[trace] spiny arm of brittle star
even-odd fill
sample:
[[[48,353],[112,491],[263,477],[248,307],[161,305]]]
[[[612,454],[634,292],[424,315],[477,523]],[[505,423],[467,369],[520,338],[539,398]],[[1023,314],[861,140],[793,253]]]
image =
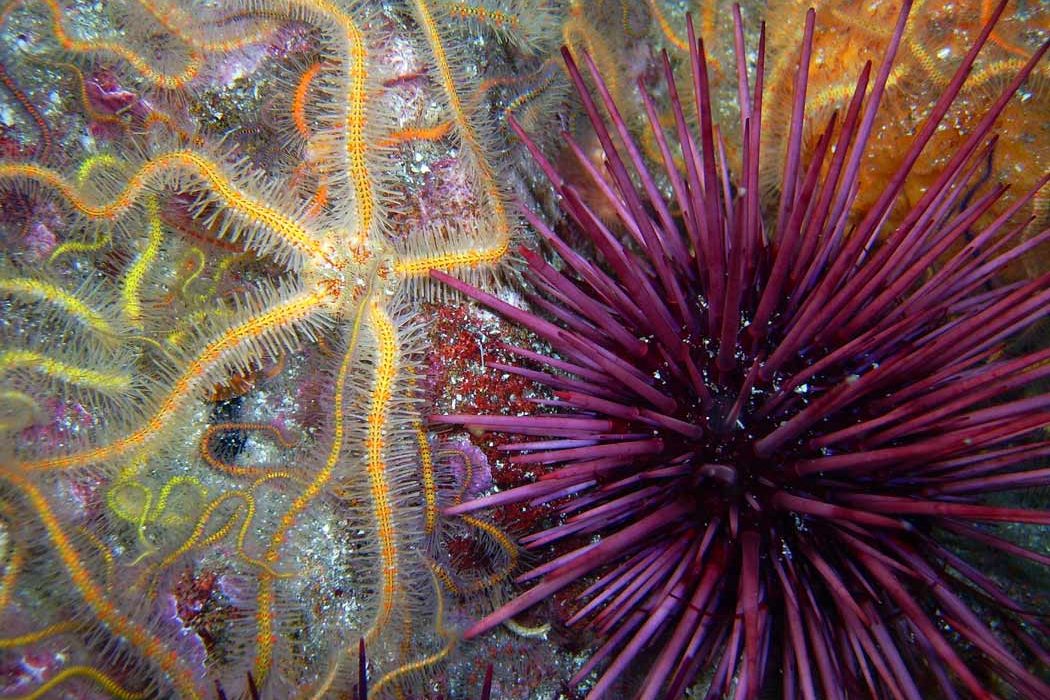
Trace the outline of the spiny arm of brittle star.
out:
[[[844,81],[837,84],[831,83],[822,90],[817,91],[807,98],[806,109],[815,112],[833,106],[844,105],[854,93],[855,85]],[[893,89],[899,84],[907,69],[902,65],[895,65],[891,70],[885,86],[888,89]]]
[[[205,143],[204,138],[197,134],[192,134],[179,126],[176,120],[170,115],[156,108],[155,108],[143,119],[143,128],[147,131],[155,125],[160,124],[169,130],[173,134],[179,137],[181,145],[187,143],[198,146],[203,146]]]
[[[906,44],[919,64],[935,84],[939,86],[946,86],[951,78],[951,71],[945,72],[938,61],[931,54],[926,45],[931,42],[928,34],[922,34],[919,26],[913,25],[907,28],[905,35]],[[914,4],[911,11],[917,17],[923,17],[925,0],[918,0]],[[851,26],[870,26],[871,22],[865,22],[863,17],[852,18]],[[882,27],[883,31],[879,35],[888,44],[891,34]],[[841,14],[849,16],[847,12]]]
[[[275,425],[260,423],[229,422],[215,424],[208,426],[202,435],[199,442],[199,451],[203,460],[213,469],[231,476],[258,476],[276,472],[273,467],[259,466],[243,466],[234,464],[216,457],[212,449],[212,440],[215,435],[229,431],[249,431],[265,433],[269,434],[276,443],[286,450],[295,447],[298,441],[290,439]]]
[[[473,20],[500,29],[504,28],[516,30],[520,27],[520,19],[515,15],[496,9],[491,9],[478,5],[473,5],[466,2],[444,2],[446,12],[452,17],[459,20]]]
[[[214,514],[222,505],[229,501],[236,499],[244,500],[246,492],[239,490],[224,492],[206,505],[198,519],[192,532],[182,544],[166,556],[163,560],[143,571],[136,586],[141,588],[145,580],[164,570],[173,564],[182,556],[199,544],[203,546],[219,541],[231,532],[240,515],[241,507],[237,508],[220,527],[205,538],[204,533]]]
[[[28,277],[13,277],[0,280],[0,295],[22,296],[55,307],[68,316],[75,318],[80,324],[102,335],[113,336],[114,329],[108,320],[97,311],[91,308],[75,295],[51,283]]]
[[[396,374],[399,349],[393,322],[379,302],[366,295],[357,312],[349,346],[339,370],[335,387],[333,413],[334,419],[332,447],[325,465],[305,491],[298,497],[283,517],[272,539],[265,558],[269,562],[275,562],[284,539],[303,510],[320,492],[329,479],[341,455],[344,438],[343,394],[350,366],[355,355],[361,324],[366,316],[364,305],[368,305],[367,320],[376,340],[376,358],[370,407],[366,420],[366,470],[369,480],[379,546],[381,580],[379,605],[375,619],[365,635],[366,642],[374,638],[390,620],[398,593],[398,554],[391,490],[387,475],[385,432]],[[257,655],[254,672],[256,680],[265,678],[269,670],[275,641],[273,612],[274,596],[272,573],[265,570],[260,573],[257,607]]]
[[[394,269],[397,274],[408,277],[420,277],[428,275],[431,270],[453,271],[459,269],[474,269],[482,266],[493,265],[501,261],[509,250],[509,238],[505,238],[488,248],[472,248],[466,251],[444,253],[435,255],[403,258],[397,260],[394,264]]]
[[[169,89],[178,89],[183,87],[197,75],[202,65],[202,59],[196,51],[191,51],[188,55],[182,71],[175,74],[162,73],[153,68],[148,61],[119,41],[101,40],[86,41],[72,37],[68,34],[63,24],[63,11],[57,0],[43,0],[50,10],[52,31],[56,39],[63,48],[74,53],[88,53],[105,52],[114,54],[125,61],[146,80],[162,88]]]
[[[640,29],[636,29],[632,26],[631,17],[631,3],[626,0],[619,0],[621,12],[621,26],[625,37],[633,41],[641,40],[645,35],[647,27],[643,27]]]
[[[457,640],[454,635],[450,635],[445,626],[445,603],[440,586],[436,577],[432,574],[433,587],[436,597],[435,630],[439,636],[447,639],[447,643],[441,650],[422,659],[404,664],[381,677],[369,691],[368,698],[380,697],[380,691],[386,686],[409,674],[417,672],[441,662],[453,649]]]
[[[483,79],[476,86],[468,97],[466,103],[469,110],[473,111],[477,109],[490,91],[496,88],[510,86],[518,84],[528,80],[530,76],[527,74],[521,74],[515,71],[508,74],[494,76]],[[555,59],[551,56],[542,64],[541,69],[548,64],[555,65]]]
[[[6,649],[15,648],[39,642],[54,636],[74,631],[80,628],[80,623],[73,621],[68,620],[50,625],[37,631],[13,637],[8,637],[0,638],[0,649]]]
[[[77,528],[77,533],[94,547],[103,563],[105,571],[103,582],[103,588],[107,591],[111,591],[114,578],[116,562],[113,553],[107,545],[94,533],[82,526]]]
[[[621,82],[619,78],[621,73],[613,54],[605,38],[586,17],[581,9],[577,10],[578,3],[574,3],[574,8],[562,27],[562,36],[564,44],[578,61],[581,45],[599,68],[613,97],[616,104],[623,104],[627,102],[623,96]],[[713,65],[713,61],[709,60],[709,64]]]
[[[420,462],[425,504],[424,519],[424,533],[429,536],[434,532],[437,520],[437,491],[432,453],[421,421],[415,421],[413,427],[416,434],[417,442],[420,454]]]
[[[35,485],[18,471],[5,470],[0,471],[0,477],[10,483],[21,492],[45,527],[53,549],[70,577],[77,592],[98,619],[116,635],[124,638],[146,658],[164,672],[181,695],[195,700],[203,696],[197,686],[195,675],[183,662],[175,651],[169,648],[148,630],[130,619],[114,606],[102,588],[96,583],[43,495]]]
[[[142,484],[134,481],[120,481],[106,492],[106,501],[110,511],[119,518],[136,526],[140,541],[147,547],[147,551],[152,551],[152,547],[145,539],[144,532],[153,499],[153,491]],[[137,511],[126,509],[120,495],[130,492],[141,496],[141,506]]]
[[[1029,58],[1030,51],[1022,46],[1018,45],[1002,36],[1000,29],[1002,24],[990,33],[990,40],[1007,52],[1026,60]],[[982,26],[987,23],[992,15],[995,5],[991,0],[982,0],[981,5],[980,22],[978,26]],[[1042,18],[1042,22],[1035,21],[1038,16],[1037,11],[1033,9],[1029,24],[1041,30],[1044,36],[1048,27],[1045,14]]]
[[[26,56],[26,60],[42,65],[67,71],[73,78],[76,84],[76,92],[81,108],[86,116],[92,121],[111,124],[120,129],[127,135],[128,124],[120,117],[114,114],[104,113],[96,109],[88,96],[86,80],[81,69],[73,63],[46,58]]]
[[[521,624],[512,618],[509,618],[503,622],[503,626],[520,637],[527,638],[540,638],[547,634],[551,628],[551,624],[546,622],[536,626],[530,627]]]
[[[322,289],[301,293],[229,329],[207,345],[197,357],[191,361],[152,415],[143,426],[126,436],[102,446],[66,455],[18,463],[17,468],[25,472],[87,466],[118,457],[155,439],[162,434],[171,416],[196,396],[196,392],[207,373],[236,350],[269,332],[302,324],[324,306],[328,298],[328,291]]]
[[[180,273],[185,272],[187,276],[179,281],[179,293],[183,299],[190,299],[190,294],[189,289],[193,284],[203,273],[207,263],[207,258],[202,249],[196,246],[190,246],[182,260]]]
[[[8,370],[31,369],[63,384],[80,386],[97,391],[109,393],[117,393],[126,392],[133,387],[132,375],[123,372],[101,371],[68,363],[33,350],[11,348],[0,352],[0,377]]]
[[[237,187],[226,173],[223,165],[197,152],[186,150],[176,150],[161,154],[145,162],[131,175],[123,189],[107,203],[97,204],[88,201],[75,186],[57,171],[31,163],[0,162],[0,180],[22,178],[36,181],[55,189],[80,213],[89,219],[113,219],[123,215],[146,190],[150,183],[169,169],[183,170],[201,179],[222,202],[252,223],[266,229],[277,241],[298,253],[315,260],[326,260],[326,254],[321,245],[302,225]]]
[[[127,690],[111,677],[96,668],[89,666],[70,666],[57,673],[33,691],[25,695],[17,696],[8,696],[9,700],[34,700],[51,697],[50,693],[56,688],[71,678],[86,678],[97,685],[111,697],[120,700],[142,700],[149,697],[150,693]]]
[[[439,452],[439,457],[444,458],[453,457],[457,457],[461,460],[463,467],[463,474],[461,482],[452,502],[455,506],[461,504],[467,492],[473,483],[474,476],[474,466],[473,461],[467,451],[463,449],[446,449]]]
[[[541,68],[546,70],[546,77],[538,84],[520,94],[507,104],[503,111],[503,119],[506,121],[524,107],[537,100],[552,86],[558,73],[558,69],[552,64],[545,62]]]
[[[950,80],[950,74],[946,74],[939,66],[937,61],[931,56],[924,43],[927,37],[916,36],[914,30],[906,33],[906,42],[916,60],[934,83],[941,86],[946,85]]]
[[[446,659],[458,641],[454,638],[450,638],[440,650],[419,660],[407,663],[387,673],[378,680],[373,687],[369,688],[368,697],[370,699],[386,696],[381,695],[381,691],[389,685],[395,683],[404,677],[418,672],[435,665]]]
[[[313,82],[324,65],[321,60],[313,62],[302,74],[294,92],[291,107],[292,118],[297,132],[303,139],[308,141],[313,134],[307,121],[306,110],[308,97]]]
[[[412,642],[415,637],[414,632],[413,617],[407,607],[407,598],[405,589],[402,587],[400,591],[399,600],[399,604],[402,608],[401,623],[402,628],[399,646],[399,652],[402,659],[408,658],[412,650]]]
[[[648,0],[648,5],[663,35],[674,47],[683,52],[689,52],[689,47],[688,42],[679,36],[675,32],[659,4],[654,0]],[[703,36],[711,36],[707,32]]]
[[[12,550],[0,582],[0,615],[6,609],[12,595],[15,584],[23,566],[25,558],[24,550],[20,547],[14,546]]]
[[[277,561],[281,547],[287,535],[303,511],[322,491],[327,484],[342,455],[345,437],[346,423],[344,412],[344,394],[351,366],[356,355],[360,331],[364,320],[364,309],[370,294],[366,293],[357,308],[347,349],[342,359],[334,388],[332,413],[333,417],[332,440],[328,456],[325,463],[308,486],[294,501],[282,517],[272,537],[263,560],[271,564]],[[276,637],[274,630],[274,576],[268,568],[259,572],[256,620],[256,657],[254,665],[254,678],[261,683],[269,673]]]
[[[385,435],[398,365],[399,348],[393,322],[378,301],[371,301],[369,320],[377,345],[371,403],[366,420],[366,465],[374,514],[376,519],[381,571],[381,597],[377,614],[365,637],[367,644],[387,623],[393,610],[397,593],[398,551],[390,484],[388,479],[386,459],[387,446]]]
[[[483,147],[460,98],[444,44],[435,21],[426,0],[415,0],[416,13],[429,45],[441,86],[446,95],[456,129],[463,146],[470,154],[476,168],[480,183],[490,208],[498,239],[488,250],[472,251],[474,260],[467,260],[454,266],[483,264],[500,261],[509,248],[510,228],[507,214],[495,176]],[[411,264],[401,269],[403,274],[426,274],[427,270],[421,270],[419,264]],[[450,269],[442,265],[435,265],[444,269]]]
[[[99,152],[84,159],[77,168],[76,173],[76,184],[81,187],[100,170],[110,169],[116,174],[123,174],[125,170],[125,161],[108,152]]]
[[[519,554],[517,547],[511,538],[500,528],[494,524],[480,518],[465,514],[460,517],[464,523],[483,532],[495,541],[504,553],[507,559],[504,565],[486,577],[477,581],[474,585],[479,590],[490,587],[506,579],[517,566]]]
[[[240,557],[248,563],[264,570],[272,577],[283,578],[291,576],[291,574],[283,574],[276,571],[269,562],[248,555],[244,548],[246,538],[253,521],[256,509],[255,501],[252,493],[257,485],[266,481],[277,478],[294,480],[296,478],[291,473],[284,471],[274,471],[256,480],[250,490],[246,493],[245,502],[247,506],[247,511],[238,533],[237,542],[237,550]]]
[[[256,507],[253,493],[258,486],[273,479],[294,479],[290,473],[274,471],[257,479],[246,489],[238,489],[222,493],[206,505],[198,518],[190,535],[181,545],[166,556],[162,561],[148,569],[140,579],[139,586],[147,578],[153,576],[169,567],[194,548],[209,546],[225,538],[234,528],[238,519],[242,520],[237,539],[237,552],[246,562],[264,569],[276,576],[268,564],[249,556],[244,550],[244,543],[252,523]],[[204,534],[216,511],[226,503],[238,498],[246,508],[239,505],[221,526],[205,537]],[[242,510],[246,511],[244,517],[240,518]]]
[[[462,522],[483,532],[493,540],[505,554],[506,560],[503,565],[489,574],[475,579],[463,582],[458,582],[449,569],[437,561],[430,561],[431,570],[451,592],[457,595],[464,595],[487,589],[507,579],[517,566],[519,554],[517,546],[503,530],[488,521],[468,515],[461,516]]]
[[[291,113],[293,122],[298,133],[303,140],[309,142],[313,134],[307,119],[307,105],[312,83],[325,65],[323,61],[319,60],[312,63],[303,73],[294,91],[291,106]],[[317,184],[306,216],[314,217],[321,213],[328,204],[329,192],[328,177],[318,169],[318,163],[310,160],[304,160],[296,169],[294,178],[298,179],[303,172],[313,171],[317,178]]]
[[[108,246],[111,241],[111,235],[109,231],[102,231],[96,235],[95,240],[90,242],[80,241],[70,241],[63,243],[56,247],[49,257],[47,262],[52,263],[60,257],[68,254],[97,252]]]
[[[37,108],[21,88],[14,78],[9,75],[5,66],[0,61],[0,82],[16,100],[37,126],[40,136],[40,140],[35,150],[34,157],[39,160],[48,160],[53,146],[53,138],[50,127]]]
[[[183,12],[177,5],[166,3],[162,6],[149,0],[138,0],[140,5],[145,8],[156,21],[181,41],[199,51],[210,53],[224,53],[236,50],[259,42],[274,30],[272,24],[266,23],[228,39],[214,40],[202,39],[194,21]]]
[[[560,71],[559,63],[553,55],[546,59],[533,71],[529,73],[515,72],[511,74],[491,77],[479,82],[466,101],[468,111],[473,112],[477,110],[489,91],[495,88],[532,83],[534,85],[520,93],[502,110],[503,118],[513,114],[519,109],[538,98],[550,88]]]
[[[123,287],[121,291],[124,313],[127,320],[134,327],[141,328],[142,324],[140,293],[141,287],[146,275],[159,252],[163,241],[163,231],[159,214],[159,205],[155,195],[147,195],[146,204],[148,227],[148,235],[145,246],[134,262],[125,273]]]
[[[439,141],[447,136],[452,127],[452,122],[441,122],[433,126],[427,127],[409,127],[393,132],[379,141],[380,147],[387,147],[396,146],[407,142],[419,140],[430,141]]]
[[[171,493],[177,489],[196,494],[201,502],[207,497],[207,490],[198,478],[191,475],[179,474],[168,479],[160,489],[155,507],[147,515],[146,522],[152,523],[159,522],[164,515],[166,520],[176,523],[186,522],[186,515],[181,512],[166,513]]]
[[[354,237],[363,240],[372,235],[375,222],[377,205],[372,177],[367,165],[367,145],[365,137],[367,118],[366,110],[368,69],[367,62],[367,51],[363,34],[351,15],[332,2],[325,0],[302,0],[302,5],[324,14],[337,24],[344,33],[348,48],[345,126],[347,173],[354,189],[358,231]]]

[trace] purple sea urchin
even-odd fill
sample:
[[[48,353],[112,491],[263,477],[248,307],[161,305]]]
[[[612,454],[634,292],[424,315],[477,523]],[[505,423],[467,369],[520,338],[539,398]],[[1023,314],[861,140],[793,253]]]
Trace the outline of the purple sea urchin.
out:
[[[911,169],[950,106],[1005,3],[1001,3],[910,146],[899,170],[855,226],[849,217],[859,186],[859,167],[907,19],[906,0],[879,72],[865,65],[843,119],[831,117],[808,164],[799,155],[815,15],[810,9],[801,51],[778,209],[766,219],[758,188],[765,41],[760,38],[754,88],[750,86],[739,11],[736,20],[742,168],[734,183],[713,120],[704,49],[688,29],[699,144],[691,133],[668,60],[663,61],[678,143],[669,143],[644,84],[639,87],[673,198],[666,202],[593,62],[584,57],[601,103],[596,102],[567,51],[567,67],[604,152],[606,172],[598,172],[571,138],[567,139],[630,238],[623,244],[518,128],[558,193],[564,210],[602,260],[592,263],[529,211],[524,214],[565,264],[561,270],[525,249],[529,281],[542,292],[536,303],[553,321],[517,308],[441,272],[431,274],[546,340],[558,356],[508,348],[532,366],[499,366],[553,388],[552,415],[434,415],[432,422],[531,436],[528,442],[504,445],[512,461],[550,468],[534,482],[449,508],[453,515],[520,501],[558,504],[559,522],[522,540],[530,548],[575,541],[575,547],[519,577],[536,585],[467,630],[472,638],[570,585],[588,582],[569,625],[586,621],[605,641],[570,682],[577,684],[604,665],[588,697],[599,697],[645,658],[648,671],[639,692],[642,698],[677,697],[704,675],[710,697],[752,698],[776,683],[786,698],[923,697],[938,687],[945,697],[987,697],[1006,689],[1025,697],[1050,697],[1050,686],[1029,668],[1049,660],[1046,620],[945,540],[954,536],[1047,567],[1050,559],[979,523],[1050,524],[1050,511],[1015,508],[990,495],[1050,483],[1044,430],[1050,423],[1050,394],[1033,388],[1050,374],[1050,351],[1009,352],[1009,340],[1050,314],[1050,276],[999,286],[995,276],[1007,264],[1050,237],[1047,230],[1024,242],[1011,216],[1036,193],[1031,191],[979,231],[973,229],[1007,188],[973,195],[975,174],[993,142],[992,123],[1046,51],[1045,45],[998,98],[932,186],[891,231],[883,226]],[[673,162],[678,147],[684,173]]]

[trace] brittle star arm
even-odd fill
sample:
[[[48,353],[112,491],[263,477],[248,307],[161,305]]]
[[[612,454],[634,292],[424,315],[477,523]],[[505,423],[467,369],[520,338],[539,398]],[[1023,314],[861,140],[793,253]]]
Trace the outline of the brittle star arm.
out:
[[[325,463],[304,491],[300,493],[281,518],[262,560],[272,566],[278,560],[283,543],[299,516],[314,499],[323,492],[343,454],[346,426],[344,406],[347,381],[357,353],[359,335],[364,318],[364,309],[370,297],[367,293],[356,309],[347,349],[342,358],[336,378],[333,397],[333,411],[332,442]],[[258,682],[263,683],[269,672],[276,640],[274,612],[275,594],[274,585],[275,577],[271,569],[262,569],[259,573],[259,586],[257,596],[256,625],[256,656],[254,666],[254,676]]]
[[[187,173],[200,179],[221,203],[234,211],[248,223],[264,232],[255,247],[274,250],[277,257],[286,257],[294,261],[311,260],[318,262],[327,261],[328,255],[318,237],[302,223],[280,212],[238,186],[227,173],[225,165],[198,152],[179,149],[160,154],[142,163],[130,177],[124,187],[107,202],[93,202],[63,175],[52,169],[30,163],[0,162],[0,181],[7,179],[27,179],[54,188],[82,215],[90,219],[114,220],[125,214],[135,202],[171,171]]]
[[[121,438],[100,446],[55,457],[24,461],[16,464],[17,469],[23,472],[68,469],[96,464],[122,456],[134,449],[141,448],[162,436],[173,415],[198,396],[199,391],[214,368],[223,366],[265,336],[309,324],[326,308],[330,298],[330,290],[323,287],[302,291],[258,314],[226,330],[213,340],[189,363],[150,416],[142,426]]]
[[[453,270],[459,268],[474,268],[495,264],[501,261],[509,250],[511,231],[503,196],[479,133],[459,94],[453,69],[437,23],[426,0],[415,0],[414,7],[416,18],[426,38],[436,70],[436,76],[445,96],[456,134],[476,174],[488,209],[487,223],[495,233],[494,240],[488,245],[476,246],[464,251],[437,252],[431,255],[403,257],[395,261],[394,269],[397,274],[407,277],[418,277],[428,275],[431,269]]]
[[[148,630],[127,616],[115,606],[102,587],[96,582],[67,534],[62,527],[44,495],[18,468],[6,468],[0,469],[0,478],[18,490],[41,522],[62,565],[70,577],[77,592],[98,620],[105,625],[114,633],[122,637],[168,677],[182,697],[196,699],[203,696],[194,674],[177,654]]]

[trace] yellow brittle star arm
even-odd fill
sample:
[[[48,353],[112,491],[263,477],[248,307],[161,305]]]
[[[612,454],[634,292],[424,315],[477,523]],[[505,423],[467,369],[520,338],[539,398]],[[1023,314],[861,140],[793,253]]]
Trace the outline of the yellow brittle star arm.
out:
[[[475,248],[468,251],[405,259],[395,263],[395,272],[407,276],[421,276],[436,268],[448,270],[463,267],[473,268],[499,262],[509,250],[511,231],[502,195],[484,149],[464,107],[457,88],[444,44],[426,0],[415,0],[416,15],[429,44],[439,82],[446,96],[456,131],[462,145],[472,160],[487,203],[491,210],[491,224],[495,228],[496,238],[492,244],[483,248]]]
[[[459,20],[474,20],[483,24],[489,25],[497,29],[503,29],[507,28],[517,30],[521,24],[518,16],[496,9],[489,9],[479,5],[473,5],[466,2],[444,2],[444,10],[452,17]]]
[[[115,560],[112,552],[98,536],[81,525],[77,530],[78,534],[90,543],[97,551],[102,560],[105,569],[104,588],[108,591],[112,590],[112,583],[114,578],[115,566]]]
[[[210,535],[204,539],[204,533],[214,514],[222,505],[229,501],[236,499],[244,500],[247,494],[241,490],[234,490],[222,494],[211,501],[203,510],[196,523],[192,532],[182,544],[170,553],[159,563],[143,572],[137,585],[141,587],[143,581],[151,575],[168,567],[189,551],[199,544],[206,545],[219,541],[229,533],[235,525],[240,512],[240,507],[228,518],[226,522]]]
[[[142,324],[140,290],[146,275],[159,252],[163,239],[163,230],[159,214],[159,205],[156,197],[150,194],[146,201],[148,224],[148,235],[145,247],[132,265],[125,273],[122,294],[125,316],[133,326],[141,328]]]
[[[105,372],[77,366],[55,359],[36,351],[12,349],[0,352],[0,375],[6,370],[23,367],[33,369],[47,376],[62,382],[101,391],[118,393],[130,389],[132,385],[132,379],[129,374],[117,372]]]
[[[457,639],[451,638],[440,650],[426,657],[403,665],[392,670],[380,678],[368,692],[368,699],[386,697],[379,694],[387,686],[406,676],[423,670],[439,663],[446,658],[455,646]]]
[[[503,622],[503,626],[518,636],[526,638],[540,638],[547,634],[551,629],[551,623],[543,623],[534,627],[530,627],[520,624],[513,618],[509,618]]]
[[[145,162],[131,176],[122,191],[107,203],[94,203],[87,200],[78,189],[59,173],[51,169],[31,163],[0,162],[0,179],[24,178],[37,181],[55,189],[80,213],[90,219],[114,219],[124,214],[143,193],[152,181],[167,170],[174,169],[185,171],[200,178],[223,204],[236,212],[253,224],[264,228],[279,242],[297,253],[316,260],[326,260],[326,255],[320,243],[298,222],[237,187],[224,172],[224,166],[197,152],[186,150],[174,150],[157,156]]]
[[[130,49],[124,44],[118,41],[98,40],[87,41],[71,37],[67,32],[62,21],[62,9],[57,0],[44,0],[52,15],[51,27],[56,39],[63,48],[74,53],[83,53],[106,52],[114,54],[125,61],[146,80],[162,88],[169,89],[178,89],[183,87],[197,75],[202,65],[201,57],[194,51],[188,55],[185,66],[181,72],[173,74],[164,73],[156,70],[141,56]]]
[[[142,700],[150,695],[146,692],[129,691],[104,673],[93,667],[87,666],[71,666],[54,675],[31,693],[19,696],[7,696],[12,700],[33,700],[48,697],[50,692],[71,678],[81,677],[89,679],[105,691],[110,696],[119,700]]]
[[[276,562],[285,538],[302,512],[322,491],[327,484],[342,455],[346,428],[344,410],[346,384],[356,353],[360,330],[364,319],[364,306],[369,299],[366,294],[356,311],[348,346],[340,365],[334,389],[332,413],[333,417],[332,442],[325,464],[304,491],[295,499],[278,524],[264,557],[265,562],[272,564]],[[259,574],[259,586],[257,596],[256,629],[256,657],[254,665],[254,678],[261,683],[269,673],[276,637],[274,630],[275,576],[270,569],[263,569]]]
[[[363,241],[373,233],[377,206],[371,174],[367,166],[365,129],[367,124],[366,103],[366,92],[368,72],[367,51],[363,33],[350,15],[335,4],[326,0],[312,0],[302,4],[330,17],[344,33],[348,46],[348,81],[345,99],[346,105],[345,130],[346,170],[354,190],[358,231],[353,234],[352,239]]]
[[[162,486],[155,506],[148,517],[148,522],[158,522],[167,509],[172,490],[181,487],[188,492],[195,493],[202,502],[207,496],[207,490],[196,477],[189,475],[178,475],[171,478]],[[185,514],[184,512],[170,514],[170,518],[177,523],[183,521]]]
[[[68,292],[53,284],[32,278],[17,277],[0,280],[0,293],[15,296],[22,296],[57,307],[66,315],[76,318],[81,324],[101,334],[112,335],[114,331],[110,323],[99,313],[92,309],[75,295]]]
[[[245,345],[276,329],[286,328],[305,322],[324,305],[328,297],[328,290],[320,289],[301,293],[229,329],[207,345],[204,349],[186,368],[150,418],[141,428],[124,437],[102,446],[66,455],[18,463],[17,467],[23,471],[53,470],[91,465],[120,456],[155,439],[162,434],[172,415],[196,396],[196,391],[209,371]]]
[[[168,568],[181,557],[195,548],[207,547],[225,538],[235,527],[240,518],[241,524],[237,539],[238,554],[247,562],[265,569],[273,576],[281,576],[272,571],[267,563],[249,557],[242,549],[255,512],[254,490],[261,484],[272,479],[293,477],[285,472],[273,472],[254,481],[248,489],[238,489],[222,493],[206,505],[194,524],[194,528],[185,541],[158,563],[143,571],[136,586],[142,588],[147,579]],[[216,511],[226,503],[237,499],[242,502],[227,518],[223,524],[206,536],[205,533]],[[247,505],[247,513],[241,519],[241,515]],[[151,584],[150,590],[152,595],[153,588]]]
[[[102,588],[96,583],[41,492],[33,483],[17,471],[6,470],[0,471],[0,476],[17,488],[28,502],[44,526],[53,549],[70,577],[77,592],[98,619],[116,635],[122,637],[168,677],[174,686],[183,697],[197,700],[203,696],[197,685],[195,675],[183,662],[175,651],[169,648],[148,630],[124,615],[109,599]]]
[[[91,242],[77,241],[70,241],[57,246],[48,258],[48,262],[52,263],[60,257],[67,254],[74,253],[96,252],[107,246],[110,242],[111,238],[110,233],[107,231],[98,235],[95,240]]]
[[[519,555],[517,546],[505,532],[494,524],[482,519],[469,515],[461,515],[461,520],[468,525],[484,532],[495,541],[502,550],[507,558],[506,563],[497,570],[485,577],[476,581],[471,585],[469,590],[482,590],[492,586],[506,579],[517,565]]]
[[[448,632],[444,624],[445,604],[441,588],[436,577],[432,572],[433,587],[436,597],[435,629],[439,636],[446,638],[447,642],[442,649],[422,659],[404,664],[392,670],[380,678],[369,690],[368,697],[373,698],[380,697],[381,690],[386,686],[397,681],[404,676],[414,673],[441,662],[449,654],[456,644],[457,638]]]
[[[225,53],[257,43],[275,30],[271,23],[264,23],[248,32],[243,32],[229,39],[212,40],[202,39],[199,35],[199,29],[192,20],[176,5],[165,4],[161,5],[150,0],[139,0],[139,4],[151,14],[157,22],[183,42],[200,51],[212,53]]]
[[[379,543],[381,576],[381,598],[375,620],[366,634],[366,642],[375,636],[390,618],[396,598],[398,570],[398,551],[392,499],[385,458],[387,445],[385,436],[396,374],[399,349],[393,324],[388,314],[378,302],[372,301],[368,319],[377,343],[371,405],[367,416],[366,465]]]
[[[471,269],[483,266],[493,265],[501,261],[509,249],[509,232],[508,237],[502,242],[486,248],[474,248],[464,251],[452,252],[420,257],[410,257],[397,260],[394,265],[394,271],[400,275],[410,277],[419,277],[427,275],[432,269],[451,270],[466,268]]]
[[[63,634],[77,630],[81,626],[76,622],[67,620],[49,626],[37,631],[13,637],[8,637],[0,638],[0,649],[9,649],[36,643],[57,635]]]
[[[431,535],[435,530],[437,519],[437,491],[432,453],[421,421],[414,421],[414,428],[420,453],[421,471],[425,500],[424,531],[426,535]]]

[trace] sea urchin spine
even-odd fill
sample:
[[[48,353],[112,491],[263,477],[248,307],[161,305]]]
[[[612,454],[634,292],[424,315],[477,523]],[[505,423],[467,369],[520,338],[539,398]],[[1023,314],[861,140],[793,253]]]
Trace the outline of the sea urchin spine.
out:
[[[1046,622],[972,560],[979,554],[943,542],[948,536],[1045,566],[1050,560],[977,523],[1050,524],[1050,512],[987,503],[997,493],[1048,485],[1050,394],[1033,391],[1050,373],[1050,351],[1014,352],[1009,341],[1049,314],[1050,277],[997,285],[997,272],[1050,237],[1050,230],[1024,240],[1013,216],[1035,193],[992,215],[1005,187],[971,198],[975,173],[994,142],[992,123],[1047,50],[1044,45],[996,100],[929,189],[891,229],[886,223],[911,169],[945,116],[1005,4],[999,5],[871,208],[852,220],[861,163],[909,13],[906,0],[878,73],[866,64],[844,115],[827,123],[807,164],[803,162],[804,109],[815,19],[810,9],[801,50],[778,209],[766,219],[759,189],[765,31],[758,46],[755,87],[751,89],[738,9],[735,17],[742,176],[731,179],[721,135],[714,126],[704,47],[688,29],[698,140],[693,137],[666,54],[662,60],[678,143],[670,144],[644,83],[638,84],[673,199],[666,202],[592,60],[583,58],[599,97],[595,101],[568,51],[567,68],[604,152],[605,172],[592,165],[569,135],[566,139],[629,237],[623,244],[517,126],[516,130],[560,195],[562,207],[602,262],[589,261],[529,211],[524,215],[565,264],[558,270],[533,251],[522,251],[543,319],[437,271],[433,276],[543,338],[558,357],[508,346],[526,365],[500,365],[554,389],[548,413],[530,416],[434,415],[431,422],[533,437],[528,442],[502,445],[513,461],[548,469],[535,482],[451,507],[453,515],[521,501],[557,505],[558,522],[522,540],[532,549],[559,542],[565,552],[519,577],[536,585],[468,629],[472,638],[567,587],[588,584],[568,625],[585,621],[605,642],[571,680],[576,685],[604,666],[588,697],[600,697],[642,659],[650,659],[640,697],[679,697],[704,674],[709,697],[753,698],[776,682],[786,698],[923,697],[938,687],[945,697],[992,697],[992,687],[1031,697],[1050,697],[1050,688],[1030,667],[1048,662]]]

